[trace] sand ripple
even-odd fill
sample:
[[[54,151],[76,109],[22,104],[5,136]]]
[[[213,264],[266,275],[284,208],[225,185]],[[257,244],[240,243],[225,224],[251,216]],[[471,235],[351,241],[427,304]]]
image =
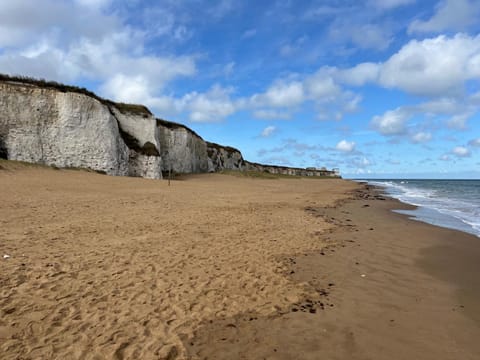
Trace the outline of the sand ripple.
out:
[[[249,312],[267,315],[286,308],[306,295],[303,285],[291,282],[285,274],[286,268],[281,259],[289,254],[306,252],[323,247],[318,234],[331,226],[318,217],[310,216],[304,211],[306,205],[332,205],[353,184],[333,180],[253,180],[221,175],[206,175],[175,182],[169,188],[166,182],[126,178],[116,178],[81,172],[32,169],[0,173],[2,200],[0,204],[0,251],[12,257],[0,260],[0,358],[5,359],[73,358],[80,359],[137,359],[182,358],[186,355],[180,338],[189,338],[202,322]]]

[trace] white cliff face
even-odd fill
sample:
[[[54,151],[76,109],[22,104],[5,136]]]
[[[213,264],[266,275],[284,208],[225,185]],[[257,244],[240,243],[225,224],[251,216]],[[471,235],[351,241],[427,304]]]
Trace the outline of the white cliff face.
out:
[[[143,155],[138,153],[133,150],[130,150],[129,161],[129,176],[140,177],[152,179],[162,179],[162,161],[161,157],[157,156],[151,156]]]
[[[150,114],[121,113],[116,107],[112,106],[110,108],[116,119],[117,119],[121,129],[135,138],[139,146],[142,147],[149,142],[154,145],[158,152],[160,152],[160,146],[159,133],[156,124],[156,119]]]
[[[214,172],[224,170],[232,170],[243,171],[245,167],[244,159],[242,155],[239,151],[235,149],[230,147],[226,147],[216,144],[207,142],[209,163],[208,164],[208,168],[209,172]]]
[[[130,148],[129,157],[129,168],[128,175],[156,179],[161,178],[162,170],[162,160],[160,156],[160,138],[156,120],[151,114],[146,114],[122,113],[115,107],[111,105],[110,109],[115,116],[119,124],[121,134],[125,137],[129,137],[130,141],[125,141]]]
[[[118,135],[119,131],[116,119],[112,116],[107,107],[95,99],[82,94],[44,89],[24,84],[12,83],[0,83],[0,134],[8,159],[39,163],[61,167],[82,167],[104,172],[111,175],[128,175],[128,148]]]
[[[161,155],[163,160],[162,168],[166,172],[170,169],[176,173],[194,173],[207,172],[208,168],[207,146],[204,140],[191,131],[181,126],[168,127],[164,125],[159,120],[158,125],[160,140]]]
[[[207,143],[191,130],[181,125],[155,119],[148,110],[138,111],[141,107],[118,106],[113,103],[102,102],[91,96],[75,92],[63,92],[56,89],[45,88],[20,82],[8,82],[0,82],[0,155],[9,159],[52,165],[60,167],[77,167],[88,168],[114,175],[125,175],[152,178],[161,178],[162,172],[170,169],[177,173],[197,173],[227,169],[239,169],[243,160],[239,152],[233,153],[222,147],[215,150],[215,157],[209,158],[207,151]]]
[[[166,172],[170,169],[176,173],[196,173],[221,171],[225,169],[242,171],[247,170],[265,171],[273,173],[306,176],[336,176],[332,171],[300,169],[249,163],[244,160],[240,152],[233,148],[206,142],[193,131],[182,125],[154,118],[145,106],[116,104],[70,88],[50,84],[38,86],[34,83],[8,80],[0,80],[0,157],[16,160],[62,167],[74,167],[87,168],[113,175],[137,176],[156,179],[162,177],[162,171]]]

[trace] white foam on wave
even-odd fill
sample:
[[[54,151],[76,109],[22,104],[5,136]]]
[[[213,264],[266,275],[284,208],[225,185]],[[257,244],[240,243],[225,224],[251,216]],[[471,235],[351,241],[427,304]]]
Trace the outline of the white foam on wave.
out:
[[[424,188],[416,186],[410,182],[406,181],[373,181],[369,184],[384,187],[388,195],[398,199],[403,202],[414,205],[418,207],[433,210],[434,212],[429,212],[427,216],[425,212],[418,211],[418,219],[441,226],[450,227],[471,233],[480,236],[480,206],[474,199],[470,201],[464,197],[457,196],[452,198],[452,191],[442,191],[429,188]],[[412,215],[415,215],[413,210]]]

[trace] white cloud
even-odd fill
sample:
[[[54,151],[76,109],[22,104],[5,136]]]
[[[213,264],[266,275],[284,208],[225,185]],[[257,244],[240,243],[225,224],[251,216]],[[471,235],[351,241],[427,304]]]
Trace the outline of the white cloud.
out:
[[[115,16],[102,14],[97,7],[85,8],[77,4],[71,5],[67,3],[53,0],[43,0],[40,6],[36,1],[27,0],[17,0],[13,1],[0,1],[0,46],[9,49],[18,49],[35,44],[48,38],[50,43],[67,42],[74,38],[85,37],[93,40],[97,40],[120,28],[121,21]],[[90,26],[85,26],[86,22]]]
[[[439,159],[443,161],[449,161],[452,159],[446,154],[445,154],[441,156],[440,157]]]
[[[468,112],[466,113],[462,113],[456,114],[450,118],[447,122],[448,127],[451,128],[462,130],[466,129],[468,120],[472,117],[473,113]]]
[[[354,142],[349,142],[345,140],[340,140],[342,141],[338,142],[335,148],[336,148],[336,150],[343,152],[351,152],[355,150],[356,143]]]
[[[359,105],[363,98],[361,95],[346,92],[342,95],[344,95],[346,101],[343,106],[343,112],[350,113],[354,112],[358,110]]]
[[[330,101],[341,94],[341,89],[334,81],[330,76],[324,74],[320,71],[307,79],[305,82],[306,87],[310,97],[316,100],[321,101]]]
[[[401,108],[396,108],[398,109],[387,111],[383,115],[374,117],[371,122],[371,126],[377,131],[383,135],[391,136],[396,135],[402,135],[406,133],[406,123],[410,116],[408,113]]]
[[[269,137],[278,129],[274,126],[268,126],[261,132],[261,136],[264,137]]]
[[[452,151],[452,153],[458,157],[468,157],[470,156],[470,152],[467,148],[460,146],[456,146]]]
[[[446,126],[452,129],[461,130],[467,129],[468,122],[479,110],[479,105],[474,97],[470,96],[462,98],[448,98],[444,97],[421,103],[412,105],[407,105],[385,112],[383,115],[374,117],[371,122],[371,126],[380,133],[384,135],[390,135],[409,136],[410,141],[414,143],[421,143],[431,140],[432,136],[431,131],[436,129],[440,126]],[[415,120],[415,124],[412,120],[412,127],[416,124],[416,129],[423,129],[423,131],[416,131],[408,128],[407,126],[410,119]]]
[[[379,9],[385,10],[389,10],[394,8],[411,4],[415,2],[417,0],[369,0],[369,5]]]
[[[343,83],[350,85],[357,86],[361,86],[367,83],[372,83],[378,81],[378,78],[381,67],[379,64],[373,63],[361,63],[351,68],[336,71],[336,78]]]
[[[100,95],[127,102],[152,102],[167,83],[180,76],[192,76],[196,71],[194,57],[182,56],[163,56],[145,55],[144,48],[145,34],[124,24],[116,14],[106,15],[100,10],[110,2],[88,0],[78,1],[72,4],[49,0],[45,0],[40,7],[33,1],[19,0],[15,1],[0,2],[0,47],[4,47],[0,57],[0,67],[3,72],[50,79],[62,82],[72,82],[81,79],[92,79],[99,83]],[[3,41],[3,34],[7,38],[14,37],[14,44]]]
[[[302,83],[297,81],[289,82],[278,81],[269,87],[265,93],[253,95],[251,98],[251,103],[256,106],[286,107],[291,107],[298,106],[306,100],[303,85]]]
[[[177,77],[193,75],[196,70],[192,59],[184,57],[172,58],[146,57],[146,56],[135,58],[130,57],[126,54],[119,53],[117,58],[114,57],[117,50],[113,51],[110,57],[106,57],[102,67],[101,61],[101,50],[95,51],[98,48],[94,45],[93,49],[87,50],[83,54],[92,54],[88,59],[94,72],[90,77],[95,78],[95,73],[101,78],[106,80],[101,89],[102,94],[115,100],[127,102],[147,102],[170,81]]]
[[[478,106],[480,106],[480,92],[479,92],[472,94],[470,97],[470,102],[475,105]]]
[[[411,23],[408,29],[409,33],[418,32],[439,32],[449,30],[461,31],[466,29],[477,22],[480,15],[480,2],[473,0],[442,0],[436,8],[435,14],[428,20],[424,21],[420,20],[416,20]]]
[[[295,75],[286,80],[277,80],[263,93],[255,94],[248,99],[248,107],[252,109],[261,107],[267,109],[262,109],[254,111],[254,116],[258,118],[274,119],[279,118],[283,119],[290,118],[293,112],[299,107],[307,102],[312,102],[314,105],[320,120],[331,120],[329,119],[341,120],[346,113],[356,112],[362,99],[362,96],[351,91],[342,88],[340,84],[337,80],[340,71],[332,67],[322,67],[317,72],[302,79]],[[286,110],[281,112],[276,111],[271,108],[281,108]]]
[[[442,36],[421,40],[411,40],[383,63],[361,63],[349,68],[342,69],[334,67],[324,67],[317,72],[324,78],[332,78],[336,86],[343,84],[351,86],[362,86],[369,83],[373,83],[388,88],[398,89],[414,95],[437,97],[431,105],[447,106],[448,99],[454,96],[463,95],[466,81],[480,79],[480,35],[474,36],[463,34],[458,34],[452,37]],[[471,96],[472,103],[475,99],[480,105],[480,92]]]
[[[450,114],[454,114],[464,109],[464,105],[460,104],[457,99],[452,98],[448,98],[442,97],[444,98],[439,98],[426,102],[419,104],[413,107],[419,112],[427,115]]]
[[[232,93],[232,89],[228,88],[223,88],[215,84],[207,93],[201,93],[193,92],[186,95],[180,100],[177,106],[179,109],[190,112],[189,119],[194,122],[214,122],[223,120],[226,117],[232,114],[237,110],[237,106],[230,98],[230,94]]]
[[[145,77],[141,76],[128,76],[121,74],[117,74],[107,81],[102,87],[101,93],[117,101],[128,103],[141,103],[150,98],[151,85]]]
[[[289,112],[283,111],[278,111],[270,109],[261,109],[253,112],[253,116],[258,119],[277,120],[286,120],[291,118],[291,114]]]
[[[340,42],[350,42],[361,49],[382,50],[388,48],[393,39],[390,29],[386,26],[371,23],[363,24],[365,23],[352,22],[351,18],[344,19],[340,17],[337,17],[336,21],[333,22],[329,29],[329,36],[333,42],[337,43]]]
[[[176,116],[180,114],[187,114],[190,121],[195,122],[217,122],[221,121],[238,110],[244,107],[244,103],[240,100],[234,101],[230,96],[233,92],[233,88],[225,88],[218,85],[214,85],[206,93],[192,92],[188,93],[181,97],[177,98],[170,96],[162,96],[150,97],[143,103],[155,110],[157,110],[162,113],[162,116]]]
[[[82,6],[89,8],[97,9],[101,9],[106,7],[110,5],[112,2],[112,0],[75,0],[75,2]]]
[[[397,88],[413,94],[438,96],[461,93],[465,81],[476,76],[476,60],[480,53],[480,36],[472,37],[463,34],[459,34],[452,38],[441,36],[431,39],[426,39],[422,41],[413,40],[404,46],[386,62],[382,66],[379,81],[381,85],[391,88]]]
[[[413,134],[411,138],[412,142],[417,143],[422,143],[430,141],[432,137],[431,133],[425,132],[420,132]]]
[[[473,139],[468,142],[468,145],[474,147],[480,147],[480,138],[476,138],[478,139]]]
[[[449,125],[458,128],[466,127],[468,119],[462,120],[462,114],[474,114],[473,100],[480,104],[480,92],[472,97],[472,104],[461,105],[459,100],[451,100],[448,95],[460,93],[466,81],[480,77],[480,36],[458,35],[452,38],[441,36],[421,41],[411,41],[384,63],[362,63],[346,69],[324,67],[309,75],[294,74],[274,82],[263,92],[243,98],[234,98],[231,89],[215,86],[205,93],[195,92],[177,95],[169,94],[169,84],[181,77],[189,77],[198,73],[196,65],[197,56],[156,55],[147,49],[148,42],[157,35],[179,40],[187,38],[192,34],[188,28],[178,23],[180,17],[168,7],[142,10],[154,14],[145,21],[155,21],[149,26],[135,28],[127,23],[121,10],[108,13],[104,11],[112,4],[112,0],[74,0],[67,2],[44,0],[41,6],[30,0],[0,1],[0,68],[2,72],[46,78],[63,82],[74,82],[78,80],[93,80],[98,83],[99,95],[125,102],[144,103],[156,110],[173,114],[186,113],[192,121],[218,121],[241,109],[253,110],[254,117],[268,119],[287,119],[306,102],[312,102],[319,118],[341,119],[345,113],[356,111],[362,99],[360,95],[347,90],[345,86],[362,86],[371,82],[416,94],[443,97],[422,104],[433,113],[442,112],[450,117]],[[345,36],[353,43],[358,42],[367,48],[386,46],[391,37],[388,29],[382,32],[381,26],[371,25],[354,26],[345,22],[336,24],[350,31]],[[421,110],[403,107],[371,120],[373,127],[385,135],[407,134],[406,123],[410,115]],[[203,11],[218,17],[224,16],[239,5],[230,0],[221,0]],[[389,0],[376,5],[390,8],[407,4],[409,0]],[[217,72],[228,76],[236,71],[236,64],[231,62]],[[255,36],[256,29],[246,29],[244,37]],[[302,44],[305,38],[299,38],[295,44]]]
[[[389,47],[390,43],[393,41],[393,37],[391,35],[388,30],[381,26],[373,24],[365,24],[351,33],[351,38],[353,43],[364,49],[371,49],[384,50]]]

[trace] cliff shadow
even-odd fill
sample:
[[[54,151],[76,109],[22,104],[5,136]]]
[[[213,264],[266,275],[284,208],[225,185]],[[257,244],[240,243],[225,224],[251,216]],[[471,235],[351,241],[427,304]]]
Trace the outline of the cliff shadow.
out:
[[[8,159],[8,151],[5,143],[3,138],[0,135],[0,159]]]

